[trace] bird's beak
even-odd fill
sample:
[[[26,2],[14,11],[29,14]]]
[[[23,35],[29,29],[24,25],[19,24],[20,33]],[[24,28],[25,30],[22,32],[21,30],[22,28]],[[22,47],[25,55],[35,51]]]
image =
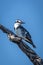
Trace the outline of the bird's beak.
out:
[[[21,22],[21,24],[26,24],[23,22]]]

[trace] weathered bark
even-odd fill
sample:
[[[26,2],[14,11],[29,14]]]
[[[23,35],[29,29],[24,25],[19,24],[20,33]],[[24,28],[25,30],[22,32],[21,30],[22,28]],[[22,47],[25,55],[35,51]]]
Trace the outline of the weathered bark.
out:
[[[20,38],[11,31],[6,28],[2,25],[0,25],[0,30],[1,30],[8,35],[8,37],[10,40],[11,41],[17,44],[20,49],[25,53],[34,65],[43,65],[43,60],[37,55],[35,51],[31,49],[28,45],[23,42],[21,38]]]

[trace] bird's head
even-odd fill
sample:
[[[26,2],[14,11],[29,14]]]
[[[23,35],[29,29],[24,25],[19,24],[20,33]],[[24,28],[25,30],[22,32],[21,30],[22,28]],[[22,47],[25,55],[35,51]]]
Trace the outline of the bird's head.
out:
[[[15,29],[19,27],[20,25],[24,24],[24,22],[18,19],[18,20],[15,21],[14,26]]]

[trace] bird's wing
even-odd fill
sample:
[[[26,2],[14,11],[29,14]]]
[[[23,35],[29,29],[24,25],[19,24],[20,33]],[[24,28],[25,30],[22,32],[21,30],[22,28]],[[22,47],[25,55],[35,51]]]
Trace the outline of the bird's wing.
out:
[[[31,38],[31,36],[29,32],[23,27],[21,25],[21,31],[23,32],[20,32],[24,35],[22,35],[24,40],[31,44],[35,49],[36,47],[33,42]]]
[[[21,33],[26,37],[32,38],[31,37],[31,36],[29,32],[22,26],[20,27],[22,32]]]
[[[24,40],[30,43],[33,43],[31,37],[30,33],[22,26],[20,27],[22,32],[21,32]]]

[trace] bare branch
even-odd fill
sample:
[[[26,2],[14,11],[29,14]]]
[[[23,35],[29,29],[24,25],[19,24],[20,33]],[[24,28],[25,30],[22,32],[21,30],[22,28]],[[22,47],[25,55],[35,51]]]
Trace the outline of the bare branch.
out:
[[[0,25],[0,30],[1,30],[8,35],[8,37],[10,40],[11,41],[17,44],[20,49],[25,53],[34,65],[43,65],[43,60],[37,55],[35,51],[31,49],[28,45],[23,42],[21,38],[20,38],[11,31],[3,26],[4,25]]]

